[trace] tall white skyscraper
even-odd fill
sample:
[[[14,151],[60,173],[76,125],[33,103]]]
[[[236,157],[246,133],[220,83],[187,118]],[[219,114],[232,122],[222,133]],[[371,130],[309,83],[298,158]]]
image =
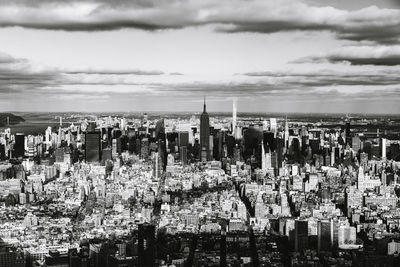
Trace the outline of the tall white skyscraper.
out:
[[[386,143],[387,140],[384,138],[382,138],[382,159],[386,159],[386,145],[387,141]]]
[[[285,126],[285,134],[284,139],[285,137],[284,141],[285,139],[285,148],[288,144],[289,136],[289,130],[287,118],[287,114],[286,113]]]
[[[45,141],[49,143],[51,140],[52,130],[50,126],[48,127],[47,128],[45,132]]]
[[[264,147],[263,140],[261,142],[261,163],[262,163],[261,165],[262,171],[265,171],[267,167],[266,166],[265,151]]]
[[[276,132],[277,130],[277,122],[276,118],[270,118],[270,131],[272,132]]]
[[[233,105],[232,122],[232,132],[234,137],[236,138],[236,132],[237,116],[237,100],[235,97],[233,100]]]

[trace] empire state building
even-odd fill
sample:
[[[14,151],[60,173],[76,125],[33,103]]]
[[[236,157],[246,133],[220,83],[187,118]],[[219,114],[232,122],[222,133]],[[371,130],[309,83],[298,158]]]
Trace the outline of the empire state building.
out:
[[[200,136],[201,156],[201,161],[204,162],[208,160],[209,160],[210,154],[210,148],[209,150],[210,144],[210,138],[209,140],[210,132],[209,114],[206,111],[206,107],[205,96],[204,98],[204,103],[203,112],[200,117]]]

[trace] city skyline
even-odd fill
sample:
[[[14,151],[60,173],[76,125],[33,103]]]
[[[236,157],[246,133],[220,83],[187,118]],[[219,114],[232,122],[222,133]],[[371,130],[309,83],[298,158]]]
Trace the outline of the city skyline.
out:
[[[315,0],[277,1],[175,1],[168,3],[157,1],[38,1],[33,4],[28,1],[0,1],[0,111],[99,112],[148,112],[153,111],[200,112],[204,94],[207,96],[207,111],[212,112],[232,112],[232,99],[237,99],[237,112],[398,114],[400,110],[398,103],[400,96],[400,30],[400,3],[394,0],[374,1]]]

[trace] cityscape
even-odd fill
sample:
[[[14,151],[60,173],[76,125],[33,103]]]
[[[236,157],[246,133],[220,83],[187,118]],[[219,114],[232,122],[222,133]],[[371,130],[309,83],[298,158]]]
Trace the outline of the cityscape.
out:
[[[81,0],[0,0],[0,267],[351,267],[400,267],[400,2],[395,0]]]
[[[400,178],[400,116],[322,116],[300,115],[272,117],[237,114],[237,101],[233,101],[231,114],[213,116],[207,112],[207,105],[205,97],[201,114],[158,115],[144,113],[140,115],[65,114],[47,115],[56,126],[36,129],[36,134],[13,133],[12,129],[28,122],[15,114],[5,114],[5,124],[0,133],[0,194],[0,212],[1,266],[240,266],[398,266],[400,249],[399,214]]]

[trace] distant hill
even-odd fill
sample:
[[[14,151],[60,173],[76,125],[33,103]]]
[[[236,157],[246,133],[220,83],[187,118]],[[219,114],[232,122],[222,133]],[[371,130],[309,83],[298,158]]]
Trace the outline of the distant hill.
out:
[[[0,113],[0,127],[3,127],[7,125],[7,117],[9,117],[9,123],[10,125],[14,125],[25,121],[22,117],[15,115],[11,113]]]

